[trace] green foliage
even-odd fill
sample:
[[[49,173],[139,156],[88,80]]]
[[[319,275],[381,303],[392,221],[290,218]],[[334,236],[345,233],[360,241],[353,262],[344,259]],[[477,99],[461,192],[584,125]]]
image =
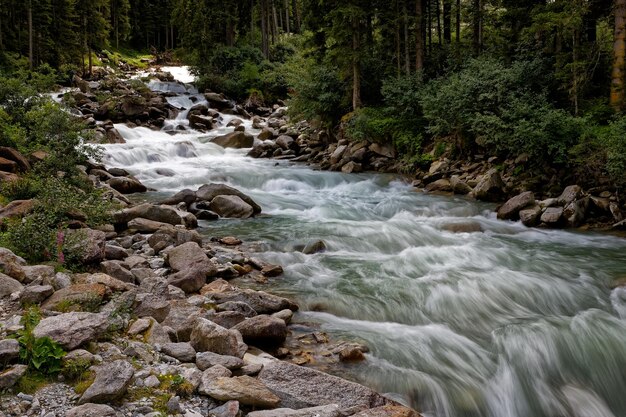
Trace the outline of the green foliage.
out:
[[[45,375],[57,374],[61,369],[62,358],[66,353],[58,343],[47,337],[36,338],[32,332],[41,319],[40,311],[35,307],[31,307],[25,311],[21,321],[23,328],[18,334],[18,341],[20,345],[20,350],[19,355],[21,362],[27,365],[31,371]]]
[[[88,380],[91,376],[89,370],[91,366],[91,361],[87,359],[82,359],[78,358],[80,359],[65,360],[62,367],[61,372],[64,377],[69,381],[73,382],[78,383]]]

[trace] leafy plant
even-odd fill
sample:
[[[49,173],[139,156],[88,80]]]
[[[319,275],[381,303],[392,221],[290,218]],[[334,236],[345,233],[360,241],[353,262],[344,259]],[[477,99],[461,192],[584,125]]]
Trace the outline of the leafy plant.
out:
[[[57,374],[61,369],[62,359],[66,353],[59,344],[48,337],[36,338],[32,332],[41,319],[39,308],[33,307],[26,310],[21,322],[23,328],[18,334],[18,341],[20,345],[19,355],[21,362],[27,365],[30,370],[45,375]]]

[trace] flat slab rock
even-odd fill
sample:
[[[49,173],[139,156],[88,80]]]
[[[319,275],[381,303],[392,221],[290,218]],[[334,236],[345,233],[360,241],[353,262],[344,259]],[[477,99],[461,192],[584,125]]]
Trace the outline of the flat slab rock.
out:
[[[242,404],[264,408],[272,408],[277,406],[281,402],[280,398],[271,392],[263,383],[258,380],[248,376],[242,376],[240,377],[220,377],[210,382],[204,389],[206,394],[218,400],[225,401],[234,400],[238,401]]]
[[[298,366],[287,362],[277,361],[271,361],[265,364],[258,378],[275,394],[281,399],[281,406],[296,409],[326,405],[335,404],[344,409],[355,407],[373,408],[383,406],[391,401],[376,392],[364,386],[312,369]]]
[[[109,321],[107,315],[84,312],[71,312],[43,319],[35,328],[33,333],[36,338],[47,336],[57,342],[66,350],[72,350],[87,342],[94,340],[105,332],[109,325]]]
[[[75,407],[69,410],[65,415],[67,417],[116,417],[122,415],[117,413],[114,409],[107,405],[99,404],[88,403],[80,406]]]
[[[272,410],[255,411],[248,414],[247,417],[338,417],[342,415],[339,408],[336,404],[331,404],[329,405],[295,410],[287,408],[280,408]]]
[[[112,401],[122,397],[126,392],[131,382],[134,372],[134,368],[129,362],[122,360],[118,360],[111,363],[104,364],[96,369],[96,377],[92,385],[84,392],[79,401],[80,404],[91,403],[100,403]]]

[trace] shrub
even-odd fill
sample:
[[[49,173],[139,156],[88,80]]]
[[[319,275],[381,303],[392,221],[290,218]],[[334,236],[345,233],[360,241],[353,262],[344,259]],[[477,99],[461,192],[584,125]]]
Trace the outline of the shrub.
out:
[[[33,334],[34,329],[41,319],[40,312],[37,307],[32,307],[27,310],[22,318],[21,322],[23,329],[18,332],[18,341],[20,345],[19,355],[21,362],[27,365],[31,371],[46,375],[54,374],[58,373],[61,369],[62,358],[66,353],[59,344],[48,337],[36,338]]]

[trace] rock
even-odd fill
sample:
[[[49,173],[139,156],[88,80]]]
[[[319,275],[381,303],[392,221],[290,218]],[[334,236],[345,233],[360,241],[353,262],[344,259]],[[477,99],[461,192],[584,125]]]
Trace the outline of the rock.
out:
[[[161,204],[170,205],[176,205],[182,202],[189,206],[197,200],[196,194],[193,190],[187,189],[183,189],[172,196],[167,198],[161,202]]]
[[[201,375],[201,380],[198,388],[198,392],[205,395],[209,395],[205,388],[209,388],[216,379],[220,377],[228,377],[232,376],[232,372],[226,368],[220,365],[216,365],[204,371]]]
[[[42,309],[59,311],[61,309],[65,311],[74,310],[92,310],[101,305],[105,297],[109,292],[105,285],[97,284],[77,284],[58,290],[41,305]]]
[[[374,153],[384,157],[391,158],[395,158],[396,154],[394,147],[391,145],[382,145],[377,143],[373,143],[369,146],[369,150]]]
[[[323,252],[327,249],[326,244],[321,240],[315,240],[317,241],[312,241],[308,243],[307,244],[302,251],[302,253],[307,254],[313,254]]]
[[[67,230],[65,233],[65,246],[63,251],[65,255],[66,259],[74,259],[83,264],[91,264],[100,262],[105,258],[106,235],[103,231],[89,229]]]
[[[209,103],[211,107],[220,110],[228,109],[232,108],[232,103],[221,94],[210,92],[204,94],[205,98]]]
[[[133,310],[133,314],[138,317],[152,317],[159,323],[164,321],[168,314],[170,309],[170,305],[166,298],[156,294],[142,293],[135,296],[135,304]]]
[[[210,410],[208,416],[211,417],[239,417],[239,401],[229,401],[221,406]]]
[[[15,339],[4,339],[0,341],[0,366],[16,361],[19,357],[19,342]]]
[[[562,217],[563,213],[563,207],[548,207],[543,213],[540,218],[541,222],[549,226],[558,226],[561,222]]]
[[[0,298],[8,297],[13,293],[22,291],[24,287],[20,282],[14,279],[7,275],[0,273]]]
[[[279,146],[284,150],[296,149],[297,148],[297,144],[291,136],[284,135],[280,135],[276,140],[275,143]]]
[[[521,210],[519,213],[519,217],[521,221],[525,226],[529,227],[533,227],[537,225],[542,214],[542,210],[539,205],[535,205],[527,209]]]
[[[290,309],[286,309],[272,314],[272,318],[273,317],[283,320],[286,324],[290,323],[294,313]]]
[[[293,304],[290,300],[261,291],[256,291],[248,289],[238,289],[233,291],[228,291],[212,294],[212,296],[218,304],[224,303],[228,301],[242,301],[249,305],[259,314],[271,314],[286,309],[297,310],[297,306]]]
[[[100,263],[100,267],[104,273],[124,282],[131,283],[135,283],[135,278],[131,271],[128,269],[128,265],[122,261],[104,261]]]
[[[167,206],[162,206],[145,203],[140,205],[136,206],[114,213],[114,219],[116,223],[127,223],[132,220],[138,218],[142,218],[172,225],[182,224],[182,218],[174,208]]]
[[[361,361],[365,359],[365,357],[362,350],[355,346],[350,346],[343,349],[339,352],[339,357],[340,361],[345,362],[350,362]]]
[[[128,253],[125,249],[120,246],[109,244],[105,244],[105,258],[111,260],[122,260],[128,257]]]
[[[482,226],[478,222],[466,221],[467,222],[448,223],[441,226],[442,230],[445,230],[454,233],[469,233],[482,232],[483,230]]]
[[[119,192],[123,194],[142,193],[147,191],[147,187],[137,180],[133,178],[125,177],[115,177],[105,182],[110,186],[110,187]]]
[[[225,135],[219,136],[212,139],[211,142],[212,142],[225,148],[235,148],[239,149],[244,148],[251,148],[254,143],[254,137],[251,135],[244,132],[239,131],[235,131]]]
[[[246,343],[258,346],[270,345],[272,346],[281,344],[285,341],[287,333],[286,323],[282,320],[278,318],[266,315],[260,315],[249,318],[233,327],[234,330],[238,330]]]
[[[16,200],[12,201],[5,206],[0,209],[0,219],[5,218],[13,218],[22,217],[30,213],[34,209],[35,205],[35,200],[31,199],[29,200]]]
[[[466,182],[462,181],[459,177],[455,175],[450,178],[450,185],[454,194],[466,195],[470,193],[472,189]]]
[[[367,410],[364,410],[353,415],[353,417],[421,417],[420,414],[413,410],[402,406],[386,405],[387,406],[378,407]]]
[[[59,343],[65,350],[73,350],[85,343],[96,339],[104,334],[108,328],[109,322],[107,315],[85,312],[71,312],[45,318],[40,321],[33,331],[33,335],[38,338],[47,336]]]
[[[77,284],[99,284],[103,285],[108,288],[112,291],[127,291],[135,287],[134,285],[117,279],[103,273],[97,273],[93,274],[85,274],[77,275],[75,278]]]
[[[216,324],[206,319],[199,318],[190,336],[190,343],[197,352],[204,352],[208,351],[224,355],[234,356],[242,358],[246,348],[238,339],[242,336],[236,331],[227,329]]]
[[[179,360],[182,362],[190,363],[196,361],[196,352],[194,348],[189,343],[183,342],[178,343],[170,343],[164,344],[161,348],[162,352]]]
[[[473,191],[475,198],[479,200],[494,202],[500,201],[505,195],[505,185],[499,173],[495,169],[491,169],[485,174],[476,186]]]
[[[244,361],[238,357],[226,355],[221,355],[216,353],[210,352],[200,352],[196,354],[195,361],[198,368],[203,371],[216,365],[222,366],[227,369],[232,370],[241,369],[244,365]]]
[[[232,218],[248,218],[254,216],[254,208],[239,197],[234,195],[219,195],[212,200],[210,204],[210,209],[221,217]]]
[[[196,192],[198,200],[211,202],[216,197],[220,195],[235,195],[254,208],[254,213],[257,214],[262,211],[261,207],[253,200],[248,196],[238,190],[235,189],[224,184],[216,183],[212,183],[210,184],[206,184],[200,187]]]
[[[435,181],[428,184],[425,188],[426,191],[431,192],[449,192],[453,190],[449,180],[445,179],[439,179]]]
[[[174,301],[170,303],[170,312],[162,324],[171,328],[175,331],[177,338],[179,342],[190,340],[190,336],[196,324],[196,319],[205,314],[204,309],[188,304],[185,299],[178,301]]]
[[[67,411],[64,417],[117,417],[121,415],[117,413],[114,409],[107,405],[103,404],[98,404],[88,403],[80,406],[75,407]]]
[[[343,415],[340,411],[339,407],[335,404],[321,406],[308,408],[304,408],[299,410],[295,410],[287,408],[279,408],[271,410],[255,411],[248,413],[247,417],[339,417]]]
[[[130,221],[129,221],[127,225],[129,229],[133,230],[140,233],[153,233],[157,231],[161,228],[165,226],[170,225],[169,224],[161,222],[150,220],[142,218],[136,218]]]
[[[262,268],[261,272],[264,276],[269,277],[275,277],[280,275],[284,273],[282,266],[278,265],[267,265]]]
[[[14,148],[8,147],[0,147],[0,157],[7,159],[16,163],[20,171],[24,172],[30,170],[31,168],[30,164],[26,158],[18,151]]]
[[[266,363],[259,375],[258,379],[280,398],[282,406],[297,409],[332,404],[336,404],[341,408],[361,407],[370,408],[378,407],[387,404],[388,400],[374,391],[361,385],[309,368],[302,367],[286,362],[276,360]]]
[[[358,173],[363,171],[363,168],[361,164],[354,161],[348,161],[340,170],[344,173]]]
[[[565,219],[567,227],[577,227],[581,225],[585,220],[589,204],[589,198],[585,197],[578,200],[573,201],[565,206],[563,213],[563,218]]]
[[[4,248],[0,248],[0,271],[10,277],[15,279],[19,281],[24,281],[26,278],[26,273],[24,268],[26,265],[26,261],[22,258],[16,255],[8,249]]]
[[[227,311],[240,313],[243,317],[253,317],[257,315],[257,312],[250,306],[246,303],[238,301],[229,301],[224,303],[218,304],[215,309],[218,312],[225,312]]]
[[[497,218],[503,220],[515,220],[519,219],[519,212],[526,207],[533,206],[535,203],[534,193],[530,191],[526,191],[510,199],[503,205],[498,209]]]
[[[5,370],[0,372],[0,390],[13,387],[18,381],[26,372],[28,368],[26,365],[15,365]]]
[[[225,245],[232,246],[236,246],[241,244],[242,242],[241,240],[235,237],[231,236],[227,236],[222,238],[221,239],[220,237],[219,242]]]
[[[217,271],[215,268],[211,269],[204,264],[195,264],[186,270],[180,271],[168,277],[167,283],[181,289],[186,293],[194,293],[199,291],[206,283],[207,275],[211,275]]]
[[[111,363],[106,363],[96,369],[96,377],[93,383],[83,394],[77,403],[82,404],[93,402],[97,403],[114,401],[124,396],[131,382],[134,372],[134,368],[129,362],[122,360],[117,360]]]
[[[276,407],[280,402],[280,398],[274,394],[261,382],[249,376],[233,377],[234,378],[220,377],[203,388],[206,394],[218,400],[223,401],[235,400],[242,404],[255,407],[270,408]]]
[[[54,293],[54,288],[50,285],[34,285],[25,287],[21,295],[20,299],[21,303],[25,305],[36,304],[40,303]]]
[[[571,203],[583,197],[583,191],[581,187],[577,185],[572,185],[566,187],[558,198],[558,204],[562,206],[566,206]]]

